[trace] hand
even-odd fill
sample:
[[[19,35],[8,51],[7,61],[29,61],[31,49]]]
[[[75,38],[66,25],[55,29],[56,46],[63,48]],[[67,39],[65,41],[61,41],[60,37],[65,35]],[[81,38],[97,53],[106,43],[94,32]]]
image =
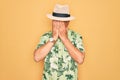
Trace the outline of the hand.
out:
[[[52,22],[53,29],[52,27],[53,34],[52,35],[55,40],[55,42],[58,38],[58,34],[59,22],[54,20]]]
[[[66,27],[64,22],[61,21],[59,25],[60,25],[59,30],[59,36],[62,41],[66,40],[67,39],[68,39],[67,31],[67,27]]]

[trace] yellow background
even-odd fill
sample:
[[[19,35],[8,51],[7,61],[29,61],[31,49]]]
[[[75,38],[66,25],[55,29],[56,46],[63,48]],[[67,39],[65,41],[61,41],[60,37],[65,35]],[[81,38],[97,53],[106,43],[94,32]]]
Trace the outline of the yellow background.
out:
[[[84,46],[86,51],[86,55],[84,63],[81,65],[79,65],[79,80],[120,80],[120,57],[119,59],[120,53],[119,49],[120,47],[120,30],[119,32],[120,26],[120,22],[119,24],[120,17],[119,4],[118,0],[1,0],[0,3],[0,57],[0,80],[41,80],[41,78],[43,67],[43,61],[36,63],[33,58],[33,52],[36,46],[39,41],[39,37],[44,33],[50,30],[51,28],[51,20],[46,17],[46,14],[52,12],[55,4],[57,3],[62,4],[69,4],[70,8],[71,15],[75,16],[77,18],[71,22],[69,26],[69,27],[77,32],[81,33],[83,37]]]

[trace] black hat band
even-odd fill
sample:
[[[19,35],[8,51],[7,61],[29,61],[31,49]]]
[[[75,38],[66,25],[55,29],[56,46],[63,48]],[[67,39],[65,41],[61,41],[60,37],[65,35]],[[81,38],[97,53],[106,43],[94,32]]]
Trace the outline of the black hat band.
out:
[[[66,17],[70,17],[70,14],[58,13],[53,12],[52,15],[56,17],[64,17],[62,18]]]

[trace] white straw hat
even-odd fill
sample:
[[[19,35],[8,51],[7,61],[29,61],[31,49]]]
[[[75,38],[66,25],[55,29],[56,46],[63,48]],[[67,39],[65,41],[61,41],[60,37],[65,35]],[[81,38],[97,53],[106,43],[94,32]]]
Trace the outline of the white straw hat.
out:
[[[64,5],[56,4],[54,10],[52,14],[47,14],[47,17],[53,20],[67,21],[73,20],[74,18],[74,17],[70,15],[69,10],[69,6],[68,5]]]

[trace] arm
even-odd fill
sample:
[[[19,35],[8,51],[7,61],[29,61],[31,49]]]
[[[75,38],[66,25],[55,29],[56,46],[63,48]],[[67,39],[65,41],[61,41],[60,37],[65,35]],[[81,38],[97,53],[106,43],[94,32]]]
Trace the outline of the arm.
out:
[[[53,46],[58,38],[58,28],[57,30],[58,22],[57,24],[55,20],[52,25],[53,27],[52,31],[54,32],[52,34],[55,41],[55,42],[51,42],[49,41],[45,44],[40,47],[34,51],[34,59],[37,63],[38,62],[46,57],[46,56],[49,52]]]
[[[63,43],[68,51],[70,55],[74,60],[80,64],[83,63],[84,59],[85,53],[82,52],[74,46],[68,38],[67,33],[67,28],[64,24],[64,23],[61,22],[60,25],[61,23],[61,27],[59,29],[59,36],[61,39]]]
[[[53,43],[49,41],[47,43],[43,45],[39,48],[34,51],[34,59],[37,63],[38,62],[43,59],[45,58],[45,57],[49,52],[54,44],[55,43]]]
[[[85,53],[80,52],[71,42],[70,40],[66,38],[67,39],[64,39],[62,40],[64,44],[70,55],[74,60],[80,64],[83,63],[84,59],[85,54],[84,56]]]

